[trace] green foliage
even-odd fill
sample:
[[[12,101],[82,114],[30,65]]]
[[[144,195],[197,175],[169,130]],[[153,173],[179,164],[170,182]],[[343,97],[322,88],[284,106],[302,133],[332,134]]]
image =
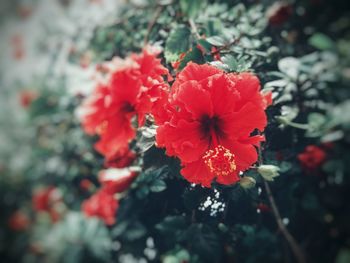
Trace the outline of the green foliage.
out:
[[[47,259],[53,262],[61,262],[59,261],[70,262],[84,261],[95,262],[108,262],[111,256],[110,251],[112,245],[107,228],[103,224],[102,222],[97,219],[87,219],[83,217],[83,215],[76,213],[71,213],[66,216],[65,220],[54,226],[51,233],[45,239],[40,241],[45,249],[47,249],[49,258]]]
[[[207,1],[205,0],[180,0],[180,6],[183,13],[187,16],[193,18],[195,18],[201,10],[202,7],[205,6]]]
[[[146,171],[146,172],[139,175],[131,187],[132,188],[136,190],[136,194],[138,198],[142,199],[146,197],[150,192],[161,192],[165,190],[166,188],[166,184],[164,180],[161,179],[164,178],[165,172],[166,167],[163,167],[153,171]]]
[[[335,45],[331,38],[321,33],[316,33],[310,37],[308,41],[310,45],[316,48],[321,50],[325,50],[334,49],[335,47]]]
[[[188,51],[191,45],[190,46],[191,40],[191,32],[188,27],[187,27],[183,25],[179,25],[171,31],[165,45],[164,55],[166,60],[168,63],[177,61],[182,53],[184,53]]]

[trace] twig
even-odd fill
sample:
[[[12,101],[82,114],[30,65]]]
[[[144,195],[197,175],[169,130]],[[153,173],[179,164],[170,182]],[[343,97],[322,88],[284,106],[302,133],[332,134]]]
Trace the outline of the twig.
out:
[[[200,35],[199,35],[197,27],[194,21],[192,21],[194,20],[190,18],[188,21],[193,32],[196,36],[198,38],[200,38]]]
[[[274,215],[279,229],[287,241],[298,263],[306,263],[305,257],[303,252],[299,245],[294,238],[287,229],[284,224],[282,220],[278,209],[276,205],[275,201],[268,183],[264,181],[266,191],[269,201],[271,205],[272,211]]]
[[[194,209],[193,208],[191,216],[191,221],[193,225],[196,221],[196,210]]]
[[[152,19],[149,23],[148,25],[146,34],[144,38],[144,47],[147,44],[149,39],[148,39],[151,32],[158,19],[162,12],[165,7],[165,5],[158,5],[158,6]]]
[[[226,49],[235,44],[239,42],[242,36],[241,34],[240,36],[239,36],[235,39],[229,43],[216,49],[216,50],[211,52],[211,55],[215,55],[221,52],[221,51]]]
[[[276,221],[278,228],[288,243],[298,263],[306,263],[306,260],[303,252],[301,248],[297,242],[287,229],[283,222],[271,190],[269,184],[264,179],[264,184],[267,195],[268,198],[271,205],[272,211]],[[261,166],[262,162],[262,154],[260,146],[258,150],[259,159],[259,163]]]

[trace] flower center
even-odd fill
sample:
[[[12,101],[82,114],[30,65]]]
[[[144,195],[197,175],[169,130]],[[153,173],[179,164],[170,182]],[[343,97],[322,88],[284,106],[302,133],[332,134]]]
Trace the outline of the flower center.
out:
[[[204,156],[202,157],[205,163],[209,169],[211,173],[215,174],[217,176],[226,176],[230,174],[236,170],[236,166],[234,158],[234,154],[229,150],[221,145],[217,145],[213,150],[209,150],[205,152]]]
[[[121,106],[121,112],[128,113],[134,112],[135,110],[134,106],[132,105],[128,102],[124,102]]]
[[[219,133],[220,131],[219,125],[220,121],[218,117],[216,116],[211,117],[206,115],[202,117],[201,120],[202,129],[204,134],[211,134],[211,132]]]

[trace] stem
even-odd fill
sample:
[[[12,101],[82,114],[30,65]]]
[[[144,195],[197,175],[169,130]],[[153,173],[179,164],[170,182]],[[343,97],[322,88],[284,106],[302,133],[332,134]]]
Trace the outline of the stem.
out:
[[[190,18],[189,21],[188,21],[193,32],[196,36],[198,38],[200,38],[200,35],[199,35],[197,27],[193,20],[193,19]]]
[[[287,229],[284,224],[282,220],[278,209],[271,191],[269,184],[265,181],[264,182],[264,183],[266,191],[269,201],[271,205],[272,211],[276,220],[279,229],[284,237],[288,243],[298,263],[306,263],[306,261],[305,257],[301,248],[294,238]]]
[[[299,129],[305,130],[309,130],[309,128],[310,128],[308,124],[296,123],[288,120],[284,117],[282,117],[280,116],[275,118],[282,124],[286,125]]]
[[[284,224],[274,198],[272,192],[268,183],[264,179],[264,184],[268,199],[271,205],[272,211],[276,221],[278,228],[288,243],[294,255],[294,256],[298,263],[306,263],[306,260],[303,252],[301,248],[295,239],[290,233]],[[260,147],[259,146],[258,153],[259,161],[259,165],[262,165],[263,161],[262,160],[262,152]]]
[[[144,38],[144,46],[148,43],[149,37],[150,34],[159,17],[161,14],[161,13],[165,7],[164,5],[159,5],[156,10],[154,15],[152,19],[149,23],[147,28],[147,32]]]
[[[221,51],[226,49],[235,44],[239,42],[241,37],[243,36],[241,35],[239,36],[235,39],[229,43],[223,46],[219,47],[214,51],[209,54],[214,55],[220,53]]]
[[[289,122],[288,125],[295,128],[300,129],[307,130],[309,129],[309,125],[307,124],[303,124],[291,122]]]

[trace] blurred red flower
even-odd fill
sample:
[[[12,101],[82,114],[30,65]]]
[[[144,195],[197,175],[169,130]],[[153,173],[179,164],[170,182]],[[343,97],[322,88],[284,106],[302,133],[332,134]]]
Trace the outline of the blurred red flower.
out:
[[[279,1],[281,2],[276,2],[267,10],[266,15],[268,19],[270,25],[274,25],[274,26],[283,24],[284,23],[289,19],[293,12],[293,8],[292,7],[289,3],[283,2]]]
[[[115,155],[105,160],[104,165],[107,168],[121,168],[130,166],[136,158],[136,153],[128,148],[124,149],[126,150],[120,150],[119,152],[115,153]]]
[[[312,171],[317,169],[323,164],[326,159],[327,155],[325,151],[321,148],[317,146],[313,145],[310,145],[305,148],[304,152],[299,154],[298,158],[301,163],[303,168],[309,171]]]
[[[37,99],[38,95],[38,93],[32,90],[24,90],[19,93],[19,97],[20,105],[24,108],[28,108],[35,99]]]
[[[98,174],[100,183],[102,184],[103,190],[111,194],[118,193],[125,191],[130,185],[136,177],[138,175],[137,171],[130,168],[125,168],[123,169],[111,169],[103,170]]]
[[[81,189],[85,191],[89,191],[94,188],[94,184],[89,180],[88,179],[84,179],[80,181],[79,185],[80,189]]]
[[[19,210],[15,212],[14,212],[9,219],[8,224],[10,229],[14,230],[15,231],[22,231],[26,230],[29,226],[30,224],[30,220],[28,216],[23,212]]]
[[[257,153],[255,149],[264,138],[259,135],[251,136],[252,132],[258,130],[263,131],[267,123],[265,109],[271,101],[271,95],[261,95],[259,79],[250,73],[226,73],[210,65],[200,65],[190,62],[179,75],[173,85],[168,104],[164,106],[168,113],[157,119],[158,126],[156,139],[158,147],[165,147],[167,155],[179,157],[183,167],[181,171],[182,175],[190,182],[209,187],[214,179],[219,183],[227,185],[238,181],[240,172],[246,170],[257,161]]]
[[[32,197],[32,204],[34,211],[39,212],[45,212],[49,214],[51,218],[52,222],[57,222],[60,218],[60,213],[57,208],[62,202],[62,195],[59,189],[53,186],[48,186],[50,187],[43,188],[36,191],[34,193]]]
[[[221,61],[221,58],[220,51],[217,47],[213,46],[211,49],[211,53],[213,56],[215,60],[220,61]]]
[[[58,202],[61,198],[61,196],[58,190],[53,186],[48,186],[50,187],[43,188],[36,191],[35,192],[32,198],[32,202],[34,210],[37,211],[49,211],[53,203]]]
[[[271,210],[271,208],[267,205],[263,203],[259,203],[257,206],[257,209],[261,210],[259,211],[262,212],[270,212]]]
[[[114,196],[104,190],[100,190],[93,195],[82,203],[82,210],[84,214],[88,217],[97,217],[104,221],[106,225],[111,225],[115,224],[116,220],[116,215],[119,204],[118,200]]]
[[[156,59],[157,53],[149,48],[143,50],[142,54],[132,54],[127,60],[122,60],[117,58],[107,64],[104,68],[109,69],[108,80],[103,84],[98,84],[94,92],[85,101],[82,106],[83,115],[82,118],[82,124],[85,131],[91,135],[95,134],[99,135],[100,139],[95,146],[96,150],[106,157],[106,163],[110,163],[123,156],[130,160],[131,156],[128,147],[129,142],[135,137],[135,125],[142,126],[145,120],[145,115],[152,112],[155,104],[168,90],[168,86],[164,81],[163,76],[169,75],[168,70],[160,64],[160,59]],[[126,166],[130,163],[124,159],[115,165],[120,167],[124,161]],[[138,122],[133,121],[137,118]]]

